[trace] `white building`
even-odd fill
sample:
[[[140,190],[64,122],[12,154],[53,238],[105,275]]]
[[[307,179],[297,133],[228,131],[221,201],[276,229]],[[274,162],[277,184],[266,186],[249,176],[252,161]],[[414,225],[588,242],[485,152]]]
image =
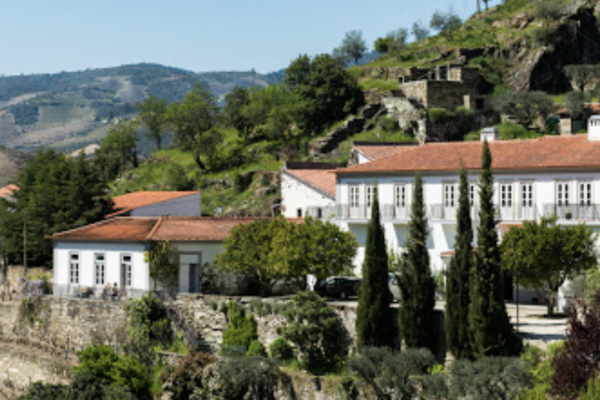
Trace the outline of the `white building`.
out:
[[[216,255],[224,251],[224,241],[233,227],[265,218],[218,218],[196,217],[118,217],[79,228],[59,233],[51,237],[54,245],[53,257],[54,283],[54,295],[75,294],[84,290],[99,296],[106,285],[114,286],[116,284],[120,291],[130,297],[135,297],[157,288],[150,277],[146,254],[152,241],[168,241],[174,244],[178,250],[180,270],[178,292],[200,293],[201,266],[207,263],[214,263]]]
[[[428,244],[433,272],[445,270],[453,251],[456,232],[456,210],[458,199],[458,171],[461,161],[468,170],[474,223],[477,223],[478,207],[477,185],[481,162],[482,142],[457,142],[453,143],[434,143],[412,148],[366,163],[335,171],[337,177],[336,192],[336,222],[342,227],[354,233],[361,247],[356,261],[357,271],[363,263],[367,225],[374,196],[377,191],[389,248],[400,252],[406,240],[415,171],[421,171],[424,184],[424,193],[430,232]],[[493,141],[489,143],[492,155],[495,184],[495,197],[500,233],[505,232],[511,225],[519,225],[525,220],[538,220],[543,216],[557,215],[560,224],[586,223],[596,231],[600,229],[600,140],[600,119],[590,119],[590,136],[546,137],[531,140]],[[496,137],[490,133],[488,140]]]

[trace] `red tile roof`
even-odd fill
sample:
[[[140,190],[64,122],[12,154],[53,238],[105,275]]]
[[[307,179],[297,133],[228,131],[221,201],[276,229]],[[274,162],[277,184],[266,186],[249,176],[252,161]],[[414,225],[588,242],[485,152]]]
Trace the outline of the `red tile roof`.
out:
[[[600,142],[591,142],[587,140],[587,135],[577,135],[573,136],[548,136],[536,139],[526,140],[496,141],[489,143],[493,161],[492,166],[495,170],[567,169],[585,169],[600,168]],[[462,159],[467,169],[479,169],[481,164],[482,142],[454,142],[452,143],[433,143],[413,148],[409,150],[367,163],[334,171],[338,174],[367,173],[383,173],[425,171],[449,171],[458,170]]]
[[[336,179],[335,174],[331,173],[336,170],[298,169],[288,170],[286,172],[307,184],[329,196],[335,199],[336,189]]]
[[[5,198],[12,195],[14,192],[19,190],[19,186],[12,184],[7,185],[7,186],[0,188],[0,198]]]
[[[124,214],[134,209],[179,198],[192,195],[198,194],[198,191],[142,191],[138,192],[134,192],[115,197],[113,198],[114,206],[114,212],[106,216],[107,219],[115,216]]]
[[[414,145],[402,144],[389,145],[373,144],[371,145],[355,145],[354,149],[361,153],[369,159],[373,161],[382,158],[405,151],[412,150],[418,146]]]
[[[260,220],[267,220],[267,217],[117,217],[112,219],[106,220],[79,228],[55,234],[47,238],[62,241],[95,241],[106,242],[117,241],[134,242],[154,240],[183,241],[224,241],[232,228],[240,224],[245,224]],[[299,219],[289,219],[290,221],[299,222]]]

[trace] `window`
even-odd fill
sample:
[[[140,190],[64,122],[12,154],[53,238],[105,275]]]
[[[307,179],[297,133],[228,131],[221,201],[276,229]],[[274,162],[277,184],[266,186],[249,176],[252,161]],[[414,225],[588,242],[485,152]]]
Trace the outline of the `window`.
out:
[[[533,207],[533,185],[530,183],[525,183],[521,185],[521,199],[522,203],[521,203],[523,208],[529,208]]]
[[[505,208],[509,208],[512,207],[513,195],[512,188],[513,190],[512,184],[502,184],[500,188],[501,202],[500,200],[501,206],[501,207]]]
[[[454,208],[455,206],[455,185],[444,185],[444,206],[448,208]]]
[[[317,217],[318,219],[322,219],[323,217],[323,213],[321,208],[317,208]]]
[[[126,287],[132,287],[132,259],[131,255],[127,254],[126,255],[122,255],[121,260],[121,273],[122,285]]]
[[[70,278],[69,280],[71,284],[79,285],[79,254],[77,253],[71,253],[70,256]]]
[[[367,206],[369,209],[373,204],[374,200],[377,193],[377,187],[375,186],[368,186],[366,190],[367,190],[366,194],[367,194],[366,198]]]
[[[96,285],[104,285],[105,283],[105,257],[104,253],[98,253],[94,255],[95,275],[95,281]]]
[[[579,204],[582,206],[591,206],[592,204],[592,186],[590,182],[583,182],[579,183]]]
[[[557,202],[558,206],[568,206],[569,204],[569,187],[568,183],[558,183],[557,186]]]
[[[299,208],[297,210],[297,216],[298,218],[302,218],[302,210],[303,209]]]
[[[407,189],[405,185],[397,185],[394,190],[395,206],[397,208],[405,208],[407,203]]]
[[[353,208],[358,208],[359,206],[359,187],[357,186],[351,186],[350,189],[350,207]]]
[[[474,207],[475,203],[476,185],[474,184],[470,184],[469,187],[469,198],[470,206],[473,207]]]

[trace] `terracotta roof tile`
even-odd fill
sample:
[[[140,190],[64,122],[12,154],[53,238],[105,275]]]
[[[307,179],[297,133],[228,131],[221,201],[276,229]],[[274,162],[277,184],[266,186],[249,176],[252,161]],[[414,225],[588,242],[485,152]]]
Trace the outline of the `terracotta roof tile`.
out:
[[[58,233],[47,238],[56,240],[77,241],[145,241],[157,223],[160,217],[119,217],[108,220],[105,220],[97,223]]]
[[[300,169],[293,169],[291,170],[286,170],[287,173],[323,192],[331,197],[335,198],[336,190],[336,179],[335,174],[331,173],[335,170],[322,170]]]
[[[354,148],[372,161],[402,152],[413,150],[419,146],[413,145],[400,144],[390,145],[385,145],[375,144],[373,145],[355,145]]]
[[[12,184],[7,185],[7,186],[0,188],[0,198],[5,198],[12,195],[14,192],[19,190],[19,186]]]
[[[198,191],[142,191],[138,192],[134,192],[115,197],[113,198],[114,206],[114,212],[108,215],[107,219],[115,216],[124,214],[134,209],[179,198],[192,195],[198,194]]]
[[[117,217],[112,219],[106,220],[79,228],[55,234],[47,238],[62,241],[126,241],[130,242],[154,240],[183,241],[224,241],[232,228],[240,224],[245,224],[260,220],[267,220],[267,217]],[[287,219],[299,223],[303,219]]]
[[[587,140],[587,135],[577,135],[573,136],[548,136],[536,139],[527,140],[495,141],[489,143],[493,161],[492,167],[496,170],[566,169],[579,169],[600,168],[600,142],[591,142]],[[395,154],[372,162],[337,170],[336,174],[412,172],[417,170],[424,171],[449,171],[458,170],[462,159],[467,169],[479,169],[481,164],[482,142],[469,142],[437,143],[426,144],[400,154]]]

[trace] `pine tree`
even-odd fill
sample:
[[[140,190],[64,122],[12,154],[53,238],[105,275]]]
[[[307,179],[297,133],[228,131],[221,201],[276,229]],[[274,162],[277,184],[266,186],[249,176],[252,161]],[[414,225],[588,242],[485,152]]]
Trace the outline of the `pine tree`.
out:
[[[469,189],[466,170],[463,165],[460,170],[459,195],[457,214],[457,231],[454,249],[455,253],[451,260],[446,277],[446,310],[445,315],[446,341],[449,351],[458,359],[472,357],[468,318],[470,301],[470,275],[473,264],[473,237],[472,222],[470,212]]]
[[[380,216],[378,199],[376,193],[371,212],[371,219],[368,226],[365,254],[365,258],[362,269],[362,281],[358,301],[356,327],[359,349],[369,346],[381,347],[382,346],[393,347],[396,334],[392,318],[390,307],[392,299],[388,284],[388,259],[384,231],[380,221]]]
[[[399,322],[401,337],[408,347],[425,347],[432,348],[435,336],[434,330],[433,315],[435,304],[435,284],[430,267],[430,260],[427,245],[428,230],[424,204],[422,180],[418,172],[415,177],[415,184],[408,237],[405,247],[406,251],[402,258],[399,280],[400,293]]]
[[[491,165],[492,161],[491,154],[486,140],[483,145],[482,156],[482,168],[480,178],[480,204],[477,248],[474,265],[471,276],[471,303],[469,311],[469,321],[474,357],[507,355],[511,352],[512,338],[511,329],[503,297],[503,283],[500,262],[500,255],[493,199],[493,179]]]

